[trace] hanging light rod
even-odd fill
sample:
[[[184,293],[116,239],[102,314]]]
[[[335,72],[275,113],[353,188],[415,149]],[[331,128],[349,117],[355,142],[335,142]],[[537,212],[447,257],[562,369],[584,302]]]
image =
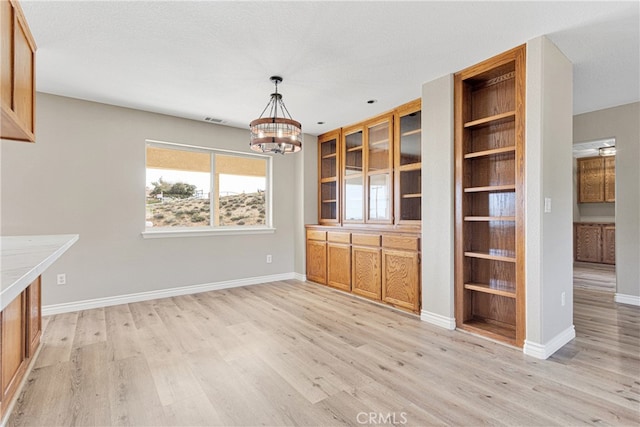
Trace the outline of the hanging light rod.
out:
[[[282,100],[282,96],[278,91],[278,84],[282,83],[283,78],[279,76],[272,76],[269,80],[275,84],[275,92],[270,95],[270,100],[258,119],[253,120],[250,124],[250,147],[252,150],[264,153],[276,153],[281,154],[294,153],[300,151],[302,147],[302,133],[301,124],[297,121],[293,120]],[[263,116],[269,109],[269,117],[263,117]]]

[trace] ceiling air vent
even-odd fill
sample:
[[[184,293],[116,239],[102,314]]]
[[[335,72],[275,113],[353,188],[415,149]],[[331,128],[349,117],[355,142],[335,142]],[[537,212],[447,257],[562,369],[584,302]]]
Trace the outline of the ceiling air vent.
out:
[[[211,123],[220,124],[224,123],[224,120],[212,117],[206,117],[205,116],[204,121]]]

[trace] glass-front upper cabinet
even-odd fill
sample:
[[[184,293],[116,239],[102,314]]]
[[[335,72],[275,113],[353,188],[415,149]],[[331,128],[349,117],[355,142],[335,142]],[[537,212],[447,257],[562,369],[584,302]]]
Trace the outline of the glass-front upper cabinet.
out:
[[[421,217],[421,100],[417,99],[398,108],[396,113],[395,160],[394,168],[396,188],[395,208],[396,212],[396,224],[420,225]]]
[[[336,130],[319,136],[318,141],[319,153],[318,157],[319,165],[319,187],[318,191],[319,215],[319,224],[333,224],[339,222],[339,198],[340,191],[339,178],[340,158],[339,160],[340,131]]]
[[[392,157],[393,115],[387,115],[369,122],[366,127],[366,136],[367,154],[366,158],[367,172],[367,194],[368,198],[367,209],[367,222],[373,222],[390,223],[392,219]]]
[[[344,163],[344,167],[343,171],[344,175],[343,212],[343,222],[361,223],[364,219],[364,133],[362,125],[343,129],[343,141],[342,148]]]

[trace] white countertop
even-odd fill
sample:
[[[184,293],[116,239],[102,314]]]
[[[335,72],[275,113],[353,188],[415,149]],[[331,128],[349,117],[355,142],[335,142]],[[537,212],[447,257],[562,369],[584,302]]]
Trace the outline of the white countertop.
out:
[[[0,248],[1,252],[0,263],[1,276],[0,289],[0,310],[2,310],[20,294],[23,290],[49,267],[79,239],[79,235],[75,234],[71,235],[45,235],[23,236],[0,236]]]

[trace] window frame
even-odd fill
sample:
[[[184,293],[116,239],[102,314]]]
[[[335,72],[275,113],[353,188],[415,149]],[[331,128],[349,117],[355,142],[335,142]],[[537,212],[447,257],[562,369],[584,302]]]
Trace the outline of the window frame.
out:
[[[172,142],[145,139],[145,151],[144,161],[145,169],[145,188],[146,186],[147,150],[148,146],[166,149],[171,149],[209,154],[211,163],[210,181],[211,189],[209,196],[210,206],[210,225],[198,227],[168,227],[146,228],[146,218],[142,220],[145,224],[141,233],[143,238],[197,237],[205,236],[226,235],[261,234],[270,234],[276,231],[273,225],[272,198],[272,157],[268,155],[244,152]],[[214,187],[216,154],[254,159],[261,159],[266,161],[265,184],[265,224],[261,225],[239,226],[217,226],[211,224],[219,211],[219,207],[214,204],[214,192],[219,190]],[[146,193],[144,199],[144,205],[146,210]]]

